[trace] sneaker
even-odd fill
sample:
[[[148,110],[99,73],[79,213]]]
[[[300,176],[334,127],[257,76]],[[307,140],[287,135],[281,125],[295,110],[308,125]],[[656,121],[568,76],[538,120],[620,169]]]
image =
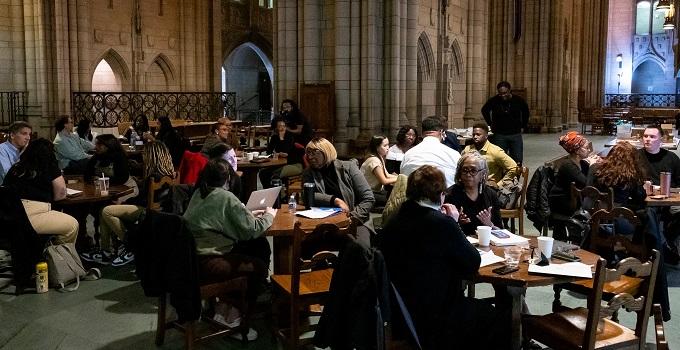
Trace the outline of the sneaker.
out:
[[[134,254],[131,252],[125,251],[121,251],[121,252],[111,263],[112,266],[116,267],[123,266],[133,261],[134,261]]]
[[[110,264],[112,256],[110,252],[103,250],[95,250],[90,252],[80,253],[80,258],[85,261],[92,262],[104,265]]]
[[[249,328],[247,335],[247,340],[249,341],[253,341],[257,339],[258,335],[257,331],[252,328]],[[230,338],[235,339],[241,341],[242,337],[240,333],[233,333],[228,335]]]

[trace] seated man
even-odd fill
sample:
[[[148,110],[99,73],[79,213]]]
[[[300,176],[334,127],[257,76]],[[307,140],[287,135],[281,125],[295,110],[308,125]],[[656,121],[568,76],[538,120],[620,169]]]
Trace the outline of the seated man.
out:
[[[211,133],[206,137],[201,151],[206,157],[210,158],[210,150],[218,144],[222,143],[227,145],[228,149],[223,158],[229,163],[235,172],[237,168],[236,154],[234,149],[234,145],[229,142],[231,129],[232,129],[232,124],[230,120],[226,118],[220,118],[211,128]]]
[[[488,141],[489,126],[484,122],[480,122],[473,125],[473,144],[466,147],[462,153],[477,151],[487,160],[488,171],[487,184],[494,187],[501,187],[501,183],[512,180],[517,177],[518,168],[516,163],[504,150]]]
[[[19,159],[19,157],[23,150],[28,145],[31,136],[32,128],[26,121],[16,121],[9,126],[9,136],[8,140],[0,144],[0,185],[2,185],[5,176],[13,164],[15,164]]]
[[[444,126],[438,117],[427,117],[422,122],[422,128],[423,140],[417,145],[407,151],[401,164],[400,173],[407,176],[423,165],[431,165],[436,167],[442,171],[445,175],[447,188],[454,184],[454,177],[456,170],[457,163],[460,158],[460,153],[442,144],[442,137]]]
[[[91,156],[87,152],[93,151],[94,149],[91,143],[87,143],[73,132],[74,126],[72,119],[68,116],[62,116],[56,121],[55,126],[57,133],[53,142],[56,156],[59,164],[59,168],[63,170],[65,174],[83,174],[88,161]]]

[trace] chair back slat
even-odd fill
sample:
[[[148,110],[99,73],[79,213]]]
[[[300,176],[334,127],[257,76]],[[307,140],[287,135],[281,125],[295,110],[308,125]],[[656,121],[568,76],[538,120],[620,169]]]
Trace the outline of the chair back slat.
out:
[[[147,209],[160,210],[161,207],[160,202],[157,202],[157,198],[155,196],[156,191],[162,188],[166,185],[171,186],[175,184],[175,178],[168,176],[164,176],[157,180],[152,176],[147,180]]]
[[[592,186],[587,186],[580,190],[573,181],[571,184],[571,208],[575,210],[579,208],[583,209],[589,212],[591,215],[598,210],[601,209],[611,210],[613,207],[613,190],[610,188],[608,192],[601,192],[596,188]]]
[[[602,256],[606,254],[613,254],[637,257],[637,258],[642,259],[648,255],[648,249],[646,245],[645,234],[639,232],[642,228],[640,219],[629,209],[624,207],[617,207],[609,211],[602,209],[595,212],[591,218],[590,243],[589,250],[597,253]],[[607,233],[602,232],[602,224],[607,223],[613,223],[618,219],[625,219],[637,229],[632,241],[626,236],[617,234],[616,229],[616,225],[613,225],[613,232]]]

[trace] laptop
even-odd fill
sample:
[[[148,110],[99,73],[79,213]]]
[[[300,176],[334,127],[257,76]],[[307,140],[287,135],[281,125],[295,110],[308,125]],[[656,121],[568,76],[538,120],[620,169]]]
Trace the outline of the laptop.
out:
[[[263,210],[267,207],[272,207],[279,196],[282,187],[278,186],[266,189],[253,191],[250,196],[246,205],[246,208],[250,210]]]

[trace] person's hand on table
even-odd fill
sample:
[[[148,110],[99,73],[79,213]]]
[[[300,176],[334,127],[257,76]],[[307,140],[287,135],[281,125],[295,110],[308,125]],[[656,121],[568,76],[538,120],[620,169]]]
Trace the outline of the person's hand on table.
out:
[[[343,212],[348,212],[350,211],[349,207],[345,201],[339,198],[335,198],[334,203],[334,205],[342,209]]]
[[[288,157],[288,153],[282,152],[277,152],[279,157],[283,157],[284,158]]]
[[[274,217],[275,217],[278,211],[278,209],[275,209],[271,207],[266,207],[265,212],[266,214],[270,214]]]
[[[460,214],[457,209],[453,204],[448,203],[444,203],[441,207],[441,210],[445,215],[450,217],[457,221],[458,221]]]

